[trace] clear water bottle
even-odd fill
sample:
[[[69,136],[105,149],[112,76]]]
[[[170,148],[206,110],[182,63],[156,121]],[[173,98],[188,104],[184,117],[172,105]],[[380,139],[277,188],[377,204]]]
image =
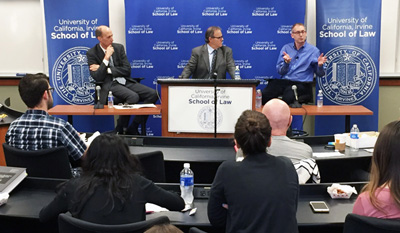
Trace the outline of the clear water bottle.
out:
[[[192,205],[194,198],[193,194],[194,180],[194,174],[192,170],[190,168],[190,164],[188,163],[184,163],[184,167],[183,169],[180,173],[180,182],[181,196],[185,202],[185,209],[192,207]]]
[[[235,79],[236,80],[240,80],[241,79],[240,75],[240,71],[239,66],[236,66],[235,71],[234,75],[235,74],[234,80]]]
[[[323,105],[323,95],[322,90],[319,90],[318,94],[317,95],[317,107],[322,107]]]
[[[262,93],[260,89],[257,89],[256,94],[256,99],[255,108],[257,109],[261,108],[262,102]]]
[[[113,96],[112,91],[109,91],[108,98],[108,108],[113,108],[114,104],[114,100]]]
[[[350,146],[352,151],[358,151],[359,149],[359,132],[360,132],[356,124],[355,123],[350,131]]]

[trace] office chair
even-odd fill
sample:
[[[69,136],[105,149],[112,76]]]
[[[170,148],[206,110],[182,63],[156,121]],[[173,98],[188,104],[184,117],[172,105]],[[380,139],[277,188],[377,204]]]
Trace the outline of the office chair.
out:
[[[361,233],[359,232],[366,233],[396,233],[400,232],[400,219],[383,219],[372,217],[362,216],[355,214],[350,213],[346,216],[343,233]]]
[[[103,232],[124,233],[142,233],[149,228],[155,225],[161,224],[165,224],[170,223],[168,216],[162,216],[152,219],[138,222],[134,223],[115,225],[106,225],[93,223],[78,219],[63,213],[58,216],[59,233],[72,233],[70,232],[79,233],[99,233]]]
[[[39,150],[33,151],[27,151],[15,148],[11,146],[6,143],[3,143],[3,148],[6,162],[7,166],[18,167],[22,167],[27,168],[28,176],[33,177],[57,178],[62,179],[70,179],[72,176],[71,167],[69,161],[68,150],[64,147],[59,147]]]
[[[149,152],[145,153],[137,154],[136,155],[140,161],[143,172],[143,175],[148,179],[158,183],[165,183],[166,179],[165,173],[165,169],[163,153],[160,151],[152,151],[154,152]]]
[[[200,228],[195,227],[191,227],[189,230],[189,233],[208,233],[204,231],[199,229]]]

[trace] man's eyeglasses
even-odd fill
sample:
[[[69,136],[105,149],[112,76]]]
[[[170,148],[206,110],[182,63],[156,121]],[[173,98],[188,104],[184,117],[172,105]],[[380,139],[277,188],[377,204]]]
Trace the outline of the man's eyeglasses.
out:
[[[54,88],[52,87],[51,87],[46,90],[49,91],[52,93],[54,92]]]
[[[293,31],[292,33],[297,35],[304,34],[307,32],[304,30],[300,31]]]
[[[217,37],[212,36],[211,38],[219,39],[219,40],[223,38],[223,36]]]

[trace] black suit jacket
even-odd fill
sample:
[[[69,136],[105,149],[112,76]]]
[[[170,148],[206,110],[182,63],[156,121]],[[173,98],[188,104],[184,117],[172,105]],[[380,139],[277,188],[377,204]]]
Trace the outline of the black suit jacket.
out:
[[[135,82],[131,77],[130,79],[131,69],[130,64],[126,55],[125,50],[123,45],[116,43],[111,44],[114,48],[114,52],[112,56],[114,65],[114,67],[106,66],[103,61],[105,54],[100,46],[100,44],[96,44],[93,48],[89,49],[86,54],[89,66],[93,64],[99,64],[100,66],[98,70],[94,72],[90,71],[92,78],[99,82],[103,82],[101,91],[100,92],[100,102],[104,104],[107,102],[107,97],[113,81],[113,77],[125,77],[129,81]],[[107,68],[111,68],[112,74],[107,74]]]
[[[188,79],[191,75],[193,79],[208,79],[210,71],[210,64],[208,51],[207,44],[197,47],[192,50],[191,58],[188,63],[185,67],[181,75],[181,78]],[[235,69],[235,65],[234,60],[232,54],[232,49],[226,46],[223,46],[217,50],[217,57],[215,69],[217,74],[217,79],[226,79],[226,72],[229,73],[232,79],[234,78]]]

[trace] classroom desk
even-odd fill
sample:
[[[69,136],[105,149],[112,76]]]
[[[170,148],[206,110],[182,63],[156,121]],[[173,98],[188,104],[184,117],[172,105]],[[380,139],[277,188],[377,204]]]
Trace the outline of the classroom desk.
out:
[[[73,120],[72,116],[75,115],[98,115],[96,116],[103,115],[157,115],[161,114],[161,105],[158,105],[154,108],[127,109],[119,109],[111,108],[110,110],[106,104],[103,109],[94,109],[94,105],[57,105],[47,111],[51,115],[68,115],[68,122],[73,125]],[[142,122],[142,129],[147,129],[146,128],[146,122]],[[146,135],[146,131],[142,130],[142,135]]]
[[[52,232],[56,226],[56,222],[48,223],[40,223],[38,219],[39,213],[42,207],[48,204],[55,196],[55,187],[65,180],[54,179],[34,178],[28,177],[11,193],[7,204],[0,207],[0,223],[5,233],[9,227],[17,227],[19,231],[13,232],[25,232],[29,229],[41,230],[41,232]],[[332,184],[308,184],[300,186],[300,194],[297,215],[297,219],[300,231],[308,227],[342,227],[346,216],[351,211],[356,198],[356,194],[347,200],[337,200],[331,199],[326,191],[326,187]],[[187,229],[192,226],[201,227],[212,229],[207,216],[207,206],[208,200],[204,198],[195,197],[195,205],[198,209],[194,216],[189,216],[187,212],[183,213],[174,211],[170,212],[163,212],[147,215],[147,220],[161,215],[165,215],[169,217],[172,224],[176,225],[184,229]],[[309,205],[309,201],[319,201],[324,200],[330,208],[330,213],[320,214],[313,213]],[[178,192],[179,188],[179,184],[158,184],[162,187],[173,192]],[[353,186],[358,190],[366,183],[348,183]],[[209,187],[209,185],[196,185],[195,189],[200,188]]]

